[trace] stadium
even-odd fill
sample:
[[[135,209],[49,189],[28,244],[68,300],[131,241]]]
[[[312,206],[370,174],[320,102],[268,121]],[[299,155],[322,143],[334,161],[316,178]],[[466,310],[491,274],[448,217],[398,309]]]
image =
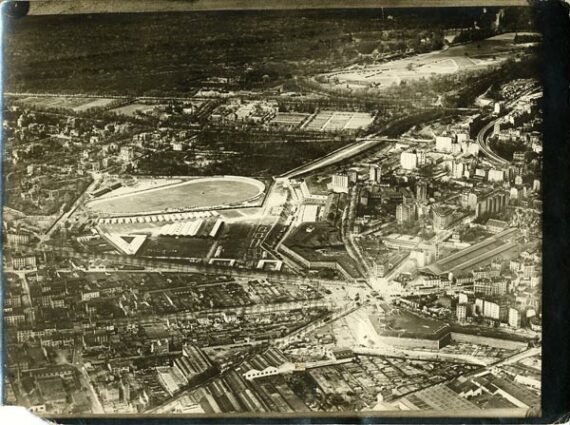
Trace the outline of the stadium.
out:
[[[115,216],[120,217],[209,210],[247,206],[261,202],[265,191],[265,183],[252,178],[233,176],[219,176],[198,178],[152,188],[117,194],[109,193],[105,196],[87,202],[86,207],[90,212],[102,216]]]

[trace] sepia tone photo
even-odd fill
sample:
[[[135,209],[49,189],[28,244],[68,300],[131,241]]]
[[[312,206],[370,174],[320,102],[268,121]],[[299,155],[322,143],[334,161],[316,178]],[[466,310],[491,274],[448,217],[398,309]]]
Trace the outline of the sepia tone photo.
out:
[[[166,0],[160,9],[148,2],[31,1],[27,16],[3,16],[3,229],[3,403],[23,406],[44,417],[135,416],[259,417],[364,416],[538,416],[541,410],[542,330],[542,88],[539,67],[542,36],[537,30],[535,10],[521,2],[485,6],[419,7],[411,1],[311,3],[263,7],[259,2]]]

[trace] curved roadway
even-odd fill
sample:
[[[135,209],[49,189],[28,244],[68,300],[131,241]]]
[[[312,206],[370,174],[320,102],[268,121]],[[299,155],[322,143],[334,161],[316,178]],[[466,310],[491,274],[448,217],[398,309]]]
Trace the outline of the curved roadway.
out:
[[[502,118],[498,118],[491,121],[482,128],[479,132],[477,136],[477,142],[480,148],[484,155],[488,157],[490,160],[498,165],[504,166],[510,163],[509,161],[500,156],[491,150],[487,142],[487,136],[490,130],[494,127],[495,123]]]

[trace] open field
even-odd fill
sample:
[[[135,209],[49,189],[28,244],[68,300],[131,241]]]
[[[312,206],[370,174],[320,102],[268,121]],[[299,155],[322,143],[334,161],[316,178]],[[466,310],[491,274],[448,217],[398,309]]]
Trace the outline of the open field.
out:
[[[92,201],[87,204],[88,208],[96,212],[115,214],[134,214],[154,212],[169,210],[179,210],[237,204],[250,200],[260,195],[264,189],[263,183],[253,179],[244,178],[212,177],[187,181],[182,183],[160,187],[114,197]]]
[[[282,127],[297,128],[309,117],[309,113],[284,112],[278,112],[275,117],[271,120],[271,124]]]
[[[403,81],[411,81],[430,77],[480,69],[485,69],[503,62],[516,51],[521,49],[521,45],[513,44],[515,33],[508,33],[489,38],[481,41],[463,44],[441,50],[376,65],[364,66],[352,66],[343,70],[320,75],[333,87],[348,87],[353,88],[374,87],[383,88],[399,84]]]
[[[255,225],[243,223],[238,223],[226,225],[219,243],[222,248],[220,258],[228,258],[241,259],[245,257],[247,253],[253,237],[253,233],[256,227]]]
[[[137,253],[137,256],[168,257],[191,258],[206,258],[214,242],[214,240],[195,237],[179,237],[153,236],[147,240]]]
[[[132,116],[136,116],[137,112],[144,113],[151,111],[159,105],[150,104],[136,103],[133,103],[113,109],[110,111],[121,115]]]
[[[381,321],[377,314],[370,317],[376,331],[380,335],[398,335],[404,337],[436,338],[447,326],[444,322],[419,316],[404,310],[385,305],[386,311],[386,315]]]
[[[18,99],[15,103],[24,107],[36,107],[42,109],[63,109],[75,112],[82,112],[94,108],[103,108],[113,103],[115,99],[81,97],[47,96],[31,96]]]

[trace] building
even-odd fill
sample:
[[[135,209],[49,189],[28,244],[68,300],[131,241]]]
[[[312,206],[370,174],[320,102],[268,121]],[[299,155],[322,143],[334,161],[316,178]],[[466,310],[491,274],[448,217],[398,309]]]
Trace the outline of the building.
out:
[[[451,176],[456,179],[460,179],[464,177],[465,171],[465,166],[463,162],[454,160],[451,164]]]
[[[209,359],[200,348],[190,344],[185,344],[182,349],[182,355],[174,360],[174,367],[179,370],[182,375],[188,380],[190,380],[203,374],[212,368],[212,364]]]
[[[442,152],[450,152],[452,151],[452,147],[453,139],[451,136],[436,136],[436,140],[435,138],[436,144],[436,150]]]
[[[507,229],[509,224],[505,221],[496,219],[489,219],[486,224],[486,228],[491,232],[494,233],[499,233]]]
[[[360,204],[363,206],[367,206],[368,204],[369,196],[369,192],[365,189],[361,191],[360,196]]]
[[[386,247],[391,249],[402,250],[412,250],[416,248],[421,242],[421,238],[417,236],[406,235],[404,234],[393,233],[383,238],[383,242]]]
[[[413,152],[402,152],[401,155],[400,160],[400,164],[403,169],[408,170],[412,170],[416,169],[418,165],[418,161],[417,154]]]
[[[476,218],[477,217],[487,214],[492,214],[501,212],[506,208],[508,201],[508,197],[507,193],[501,190],[491,191],[492,192],[483,193],[471,192],[463,194],[461,198],[461,202],[464,207],[468,207],[475,211]]]
[[[495,320],[499,320],[500,318],[500,308],[499,304],[491,301],[485,300],[483,300],[483,304],[482,315],[483,317]]]
[[[488,181],[493,182],[502,182],[504,179],[504,174],[505,174],[503,170],[491,169],[489,169],[487,177]]]
[[[465,152],[468,154],[475,156],[477,156],[479,153],[480,148],[478,143],[474,142],[466,142],[464,146],[465,146]]]
[[[482,278],[474,281],[474,293],[483,295],[488,296],[501,295],[505,295],[508,291],[509,283],[506,279],[496,278]]]
[[[407,203],[405,202],[400,204],[396,208],[396,219],[398,224],[402,224],[411,222],[415,221],[416,217],[416,206],[412,203]]]
[[[462,292],[458,294],[458,303],[461,304],[467,304],[469,301],[469,296],[465,293]]]
[[[420,167],[425,165],[426,163],[426,152],[423,150],[418,150],[416,151],[417,161],[417,165]]]
[[[474,293],[482,295],[489,296],[493,294],[493,285],[490,279],[479,279],[474,281]]]
[[[387,273],[389,269],[389,267],[387,263],[383,261],[374,261],[374,272],[376,277],[379,278],[383,278]]]
[[[531,261],[528,260],[523,262],[521,269],[523,278],[526,279],[530,279],[534,274],[536,269],[535,264]]]
[[[487,169],[483,168],[476,168],[475,171],[473,178],[480,179],[485,179],[487,176]]]
[[[20,245],[25,245],[31,242],[31,235],[26,233],[18,232],[15,233],[5,233],[6,240],[7,244],[11,246],[16,247]]]
[[[11,326],[26,322],[26,318],[24,314],[24,310],[21,308],[13,308],[9,307],[4,309],[4,322]]]
[[[460,322],[465,322],[467,318],[468,314],[468,305],[466,304],[458,304],[456,308],[456,312],[457,320]]]
[[[473,275],[473,280],[484,279],[496,278],[500,276],[500,269],[498,268],[486,267],[480,267],[482,268],[475,269],[471,271],[472,277]]]
[[[525,152],[518,151],[513,153],[513,163],[517,165],[522,165],[524,164],[526,159],[526,155]]]
[[[179,152],[184,150],[185,146],[185,144],[181,142],[177,141],[173,142],[171,144],[173,151],[175,151]]]
[[[447,207],[437,206],[432,207],[433,218],[433,222],[434,230],[438,231],[445,229],[452,223],[453,219],[453,211]]]
[[[170,345],[169,340],[168,338],[161,338],[163,339],[158,339],[151,341],[150,346],[150,352],[156,355],[164,354],[168,353],[170,349]]]
[[[355,169],[350,169],[348,172],[349,182],[354,183],[356,183],[358,180],[358,171]]]
[[[333,192],[340,193],[348,193],[349,182],[349,178],[347,175],[343,174],[335,174],[332,178],[332,188]]]
[[[469,139],[469,134],[465,132],[459,132],[457,133],[456,134],[456,138],[458,143],[464,143],[468,141]]]
[[[127,146],[123,146],[120,150],[119,155],[119,159],[123,161],[124,162],[131,162],[134,158],[134,151],[132,147]]]
[[[35,269],[37,266],[37,259],[35,255],[31,254],[14,254],[10,256],[10,260],[11,265],[14,270],[31,269]]]
[[[326,203],[329,193],[325,182],[314,177],[309,177],[304,180],[301,184],[301,192],[303,197],[303,201],[306,202]]]
[[[514,328],[519,328],[521,324],[521,317],[519,311],[516,309],[512,307],[508,309],[508,325]]]
[[[427,198],[428,194],[427,195],[428,186],[427,182],[425,180],[421,180],[417,183],[416,188],[416,198],[419,203],[427,202]]]
[[[541,282],[541,278],[542,278],[540,273],[536,273],[532,275],[529,280],[530,287],[533,288],[540,284]]]
[[[478,409],[478,406],[470,401],[465,397],[461,396],[445,384],[437,384],[397,399],[393,404],[397,409],[406,411],[415,410],[422,410],[429,409],[435,411],[447,412],[458,411],[473,411]]]
[[[369,181],[373,184],[380,183],[382,175],[382,170],[381,166],[375,164],[371,164],[370,166],[369,175]]]

